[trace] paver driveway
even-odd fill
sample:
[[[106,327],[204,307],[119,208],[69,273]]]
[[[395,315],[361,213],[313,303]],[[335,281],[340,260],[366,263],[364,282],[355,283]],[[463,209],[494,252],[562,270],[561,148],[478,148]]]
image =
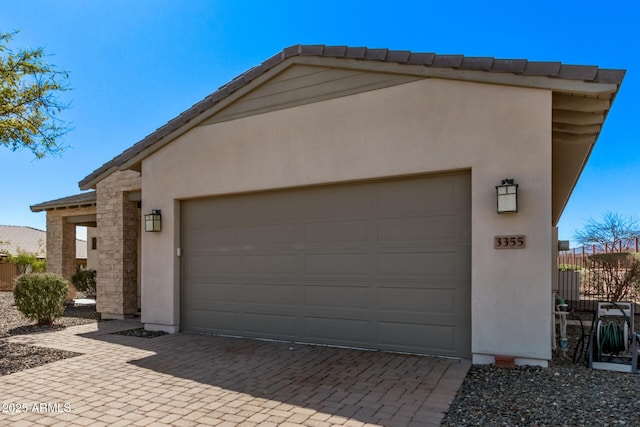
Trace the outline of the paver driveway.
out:
[[[58,332],[10,337],[10,341],[75,351],[83,355],[0,377],[0,398],[4,411],[0,416],[0,425],[79,425],[104,426],[133,425],[137,426],[256,425],[356,426],[361,425],[438,425],[468,371],[469,361],[365,351],[180,333],[150,339],[110,334],[115,331],[140,326],[135,321],[113,321],[69,328]],[[24,405],[25,412],[19,413],[10,404]]]

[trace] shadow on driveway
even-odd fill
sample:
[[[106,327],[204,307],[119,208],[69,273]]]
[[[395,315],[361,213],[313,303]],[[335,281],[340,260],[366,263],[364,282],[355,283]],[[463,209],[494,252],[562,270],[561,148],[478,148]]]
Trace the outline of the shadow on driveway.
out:
[[[469,361],[443,358],[268,341],[187,333],[166,335],[152,339],[111,334],[118,321],[99,324],[99,330],[82,336],[150,351],[153,355],[127,362],[132,365],[162,374],[189,380],[226,392],[224,399],[225,405],[215,406],[218,412],[231,408],[230,413],[248,422],[261,420],[275,423],[299,421],[308,425],[342,424],[346,421],[384,425],[438,425],[461,384],[469,368]],[[233,406],[234,395],[243,403],[240,407]],[[303,414],[293,408],[305,408],[307,418],[303,421]],[[257,414],[265,414],[266,407],[270,418],[256,418]]]

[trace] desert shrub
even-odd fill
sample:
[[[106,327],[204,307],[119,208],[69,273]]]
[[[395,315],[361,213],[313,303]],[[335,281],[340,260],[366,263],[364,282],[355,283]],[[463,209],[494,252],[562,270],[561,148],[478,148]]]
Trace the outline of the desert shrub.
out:
[[[68,285],[66,281],[59,275],[52,273],[30,273],[18,277],[14,291],[15,304],[25,317],[35,321],[41,325],[51,325],[57,318],[61,317],[64,311],[64,303],[67,295]]]
[[[584,276],[584,282],[592,293],[605,297],[607,301],[622,301],[631,298],[636,290],[640,290],[640,254],[624,252],[618,253],[606,253],[590,255],[589,260],[590,265]]]
[[[75,273],[71,278],[72,283],[78,291],[84,292],[89,295],[96,296],[96,270],[92,269],[86,270],[81,270]]]

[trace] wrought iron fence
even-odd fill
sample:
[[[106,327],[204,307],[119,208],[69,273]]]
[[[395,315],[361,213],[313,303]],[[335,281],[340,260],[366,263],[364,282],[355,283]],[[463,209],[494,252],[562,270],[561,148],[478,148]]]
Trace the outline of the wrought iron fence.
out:
[[[630,241],[621,242],[613,247],[608,246],[600,247],[595,246],[578,248],[560,252],[558,259],[558,293],[565,301],[571,310],[582,311],[594,311],[597,301],[628,301],[636,303],[636,313],[637,306],[640,302],[640,262],[639,239],[634,239]]]

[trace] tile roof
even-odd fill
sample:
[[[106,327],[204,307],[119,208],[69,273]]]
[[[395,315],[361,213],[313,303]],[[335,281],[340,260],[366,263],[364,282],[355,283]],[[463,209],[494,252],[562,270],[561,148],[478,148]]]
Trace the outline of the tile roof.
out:
[[[314,45],[295,45],[286,48],[257,66],[252,68],[238,76],[149,135],[84,178],[79,184],[81,189],[88,189],[108,173],[117,170],[144,150],[187,123],[228,96],[279,64],[293,57],[317,57],[399,64],[466,71],[471,71],[522,76],[545,77],[550,79],[567,80],[620,85],[625,74],[625,70],[609,69],[602,69],[596,66],[569,65],[558,62],[540,62],[523,59],[498,59],[491,57],[466,57],[462,55],[443,55],[439,54],[359,47]]]
[[[91,191],[89,192],[81,193],[76,195],[65,197],[33,205],[30,208],[32,212],[38,212],[51,209],[96,205],[96,191]]]
[[[22,226],[0,225],[0,252],[7,252],[13,255],[17,255],[19,250],[38,254],[46,258],[46,232],[38,229],[26,226]],[[76,238],[76,257],[82,259],[86,259],[87,255],[87,242]]]

